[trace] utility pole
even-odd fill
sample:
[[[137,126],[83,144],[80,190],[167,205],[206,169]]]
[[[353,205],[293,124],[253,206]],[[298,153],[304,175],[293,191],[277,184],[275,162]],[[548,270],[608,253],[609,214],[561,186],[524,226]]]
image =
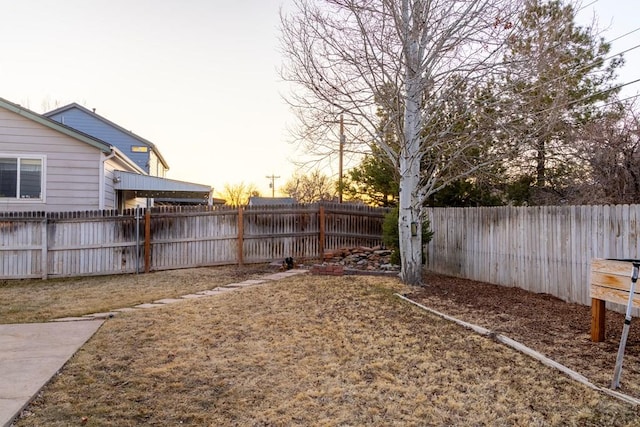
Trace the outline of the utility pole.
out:
[[[339,176],[338,181],[339,199],[339,203],[343,203],[343,159],[345,139],[343,114],[340,114],[340,132],[339,136],[340,140],[339,151]]]
[[[270,176],[266,176],[266,178],[271,180],[270,184],[269,185],[272,190],[272,198],[276,197],[275,196],[275,179],[281,178],[279,177],[281,176],[276,176],[273,174]]]

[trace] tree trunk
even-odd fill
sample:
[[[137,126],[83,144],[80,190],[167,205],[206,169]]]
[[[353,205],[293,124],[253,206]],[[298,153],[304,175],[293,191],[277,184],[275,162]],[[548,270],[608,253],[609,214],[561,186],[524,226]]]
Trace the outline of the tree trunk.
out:
[[[403,14],[406,45],[405,50],[406,63],[405,68],[405,81],[404,142],[401,146],[399,161],[400,178],[399,213],[398,221],[400,254],[401,258],[401,278],[404,283],[410,285],[422,285],[422,267],[421,216],[422,202],[420,195],[421,157],[421,99],[422,91],[418,50],[417,32],[412,31],[409,11],[408,0],[403,0]]]
[[[538,188],[543,188],[546,183],[546,145],[544,140],[540,140],[537,144],[536,167],[536,184]]]
[[[401,260],[401,271],[400,275],[402,280],[405,284],[417,286],[422,285],[422,260],[421,223],[418,212],[413,207],[414,196],[408,191],[400,191],[399,226],[399,241]],[[403,187],[403,181],[412,181],[411,177],[401,177],[401,184],[402,188],[413,188],[411,183],[408,183]]]

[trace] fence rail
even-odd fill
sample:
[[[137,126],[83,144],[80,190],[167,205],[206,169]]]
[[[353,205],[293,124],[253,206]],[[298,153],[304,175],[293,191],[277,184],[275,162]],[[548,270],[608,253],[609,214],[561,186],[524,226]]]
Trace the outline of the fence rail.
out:
[[[308,205],[230,208],[153,208],[145,210],[45,213],[0,213],[0,279],[37,278],[113,274],[172,269],[229,264],[267,262],[291,256],[297,259],[318,259],[324,251],[351,246],[374,246],[381,242],[383,217],[388,210],[347,204],[314,204]],[[640,259],[640,205],[612,206],[514,207],[476,208],[433,208],[428,211],[435,237],[427,246],[427,268],[435,272],[550,294],[569,302],[590,304],[590,259]]]
[[[323,251],[348,246],[373,246],[381,243],[382,224],[386,209],[355,205],[323,203],[319,204],[251,207],[181,208],[162,207],[121,212],[113,211],[0,213],[0,279],[37,278],[115,274],[218,265],[268,262],[291,256],[297,259],[318,259]]]
[[[532,207],[454,208],[431,208],[429,214],[434,237],[427,247],[427,268],[439,273],[507,286],[519,287],[534,292],[551,294],[566,301],[590,305],[590,263],[593,258],[618,259],[640,259],[640,205],[617,205],[613,206],[554,206]]]

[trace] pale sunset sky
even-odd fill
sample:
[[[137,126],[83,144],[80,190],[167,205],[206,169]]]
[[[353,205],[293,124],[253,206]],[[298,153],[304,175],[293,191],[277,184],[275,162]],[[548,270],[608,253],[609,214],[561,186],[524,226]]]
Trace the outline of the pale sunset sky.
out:
[[[295,126],[295,119],[281,96],[290,89],[280,81],[277,71],[283,61],[279,52],[279,10],[291,4],[288,0],[0,0],[0,97],[41,113],[72,102],[77,102],[155,144],[169,164],[169,178],[211,185],[218,193],[225,184],[252,183],[265,195],[270,195],[268,175],[277,174],[276,188],[280,188],[296,169],[291,160],[303,156],[290,141],[289,128]],[[637,0],[585,0],[579,17],[586,22],[595,14],[607,40],[611,40],[639,27]],[[619,82],[627,82],[640,78],[640,48],[626,53],[627,63],[620,72]],[[613,42],[612,54],[640,44],[639,31]],[[625,88],[623,94],[629,96],[640,92],[640,82]],[[337,165],[324,173],[337,177]]]

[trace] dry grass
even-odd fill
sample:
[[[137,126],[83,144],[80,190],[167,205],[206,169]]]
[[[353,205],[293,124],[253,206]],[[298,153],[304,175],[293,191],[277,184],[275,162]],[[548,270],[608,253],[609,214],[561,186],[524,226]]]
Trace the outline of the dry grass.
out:
[[[78,316],[90,313],[104,312],[119,308],[127,307],[164,298],[174,297],[256,277],[268,270],[265,264],[240,267],[230,266],[164,271],[150,274],[85,277],[44,280],[0,280],[0,315],[1,323],[27,323],[48,321],[55,318]]]
[[[145,425],[278,426],[301,425],[341,426],[486,425],[640,425],[638,410],[595,392],[514,351],[422,311],[392,296],[402,287],[393,279],[360,276],[333,278],[315,276],[291,278],[266,285],[151,310],[124,314],[108,321],[74,357],[30,407],[17,426],[124,426]]]

